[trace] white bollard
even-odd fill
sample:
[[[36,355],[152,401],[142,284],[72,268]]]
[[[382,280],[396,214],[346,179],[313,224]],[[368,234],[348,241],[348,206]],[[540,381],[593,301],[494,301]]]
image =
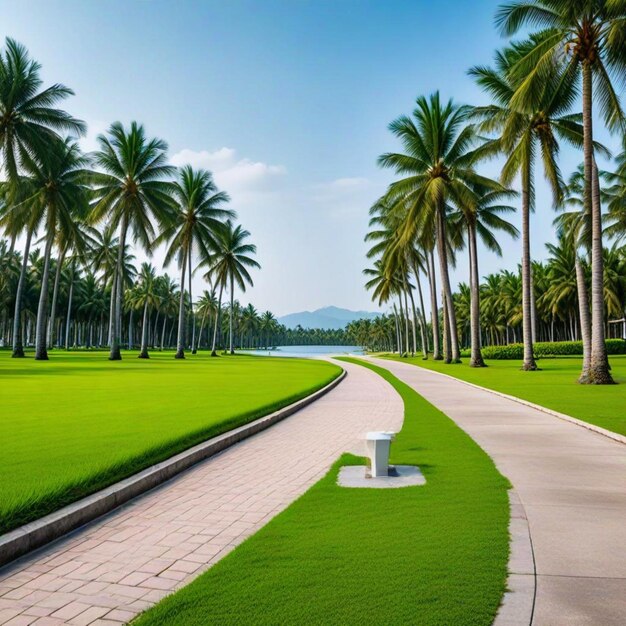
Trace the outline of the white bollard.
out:
[[[374,477],[388,476],[389,466],[390,443],[395,439],[395,433],[391,432],[377,431],[367,432],[365,439],[366,443],[367,453],[371,462],[371,476]]]

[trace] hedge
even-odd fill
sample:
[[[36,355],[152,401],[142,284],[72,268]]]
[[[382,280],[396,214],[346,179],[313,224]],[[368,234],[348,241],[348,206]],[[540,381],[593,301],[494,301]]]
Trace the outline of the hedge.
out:
[[[534,344],[534,354],[535,358],[544,357],[567,356],[579,356],[583,354],[582,341],[563,341],[559,342],[538,342]],[[523,359],[523,344],[517,343],[501,346],[486,346],[482,348],[482,354],[485,359],[506,360],[519,360]],[[609,355],[626,354],[626,341],[622,339],[606,339],[607,351]],[[470,349],[465,349],[461,352],[463,357],[470,357]]]

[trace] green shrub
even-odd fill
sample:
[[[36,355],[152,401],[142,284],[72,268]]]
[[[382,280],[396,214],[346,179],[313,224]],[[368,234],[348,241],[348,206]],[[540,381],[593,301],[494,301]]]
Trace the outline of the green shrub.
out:
[[[534,354],[536,358],[546,357],[567,356],[579,356],[583,354],[582,341],[563,341],[559,342],[538,342],[534,344]],[[506,360],[519,360],[523,359],[523,344],[517,343],[501,346],[486,346],[482,348],[482,354],[485,359]],[[626,354],[626,341],[622,339],[609,339],[606,341],[607,351],[609,355]],[[470,351],[468,348],[462,351],[462,357],[470,357]]]

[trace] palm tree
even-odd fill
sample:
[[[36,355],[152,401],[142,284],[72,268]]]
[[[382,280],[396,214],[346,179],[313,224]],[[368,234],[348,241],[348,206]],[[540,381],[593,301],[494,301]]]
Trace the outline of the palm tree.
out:
[[[122,302],[124,287],[121,277],[123,272],[124,255],[128,230],[132,232],[134,240],[139,242],[145,249],[150,250],[155,236],[154,219],[162,232],[171,218],[173,207],[172,196],[173,184],[166,179],[174,175],[176,168],[167,164],[167,144],[161,139],[146,139],[144,127],[133,121],[128,131],[118,121],[109,127],[108,136],[102,135],[98,137],[99,149],[94,155],[94,162],[101,170],[93,173],[94,197],[91,219],[95,222],[107,221],[109,227],[119,229],[119,244],[115,275],[115,290],[112,310],[113,330],[109,360],[120,360]]]
[[[62,141],[54,141],[48,146],[46,157],[39,161],[26,154],[22,155],[22,167],[27,176],[20,179],[20,185],[27,189],[26,198],[13,209],[18,213],[26,212],[36,216],[37,227],[42,227],[46,232],[40,295],[37,314],[36,335],[36,360],[48,360],[46,334],[48,310],[48,297],[51,250],[59,232],[70,232],[75,226],[76,219],[85,213],[87,200],[88,188],[85,169],[89,162],[81,153],[77,143],[69,139]]]
[[[141,267],[138,277],[138,281],[135,287],[134,293],[133,304],[136,308],[143,308],[142,326],[141,347],[140,353],[138,358],[149,359],[148,346],[148,332],[149,320],[148,315],[150,309],[157,309],[159,304],[159,298],[156,287],[156,269],[149,263],[144,262]]]
[[[210,172],[203,170],[194,171],[191,166],[184,166],[179,173],[179,178],[174,188],[174,197],[179,207],[173,221],[167,225],[154,244],[170,241],[166,254],[165,261],[166,267],[176,255],[181,271],[181,291],[179,307],[177,350],[175,358],[184,359],[185,338],[184,293],[186,270],[188,273],[189,297],[192,305],[190,311],[193,316],[193,304],[191,287],[192,259],[195,251],[203,258],[207,258],[218,245],[217,237],[224,224],[224,219],[235,217],[235,212],[221,207],[229,200],[228,193],[218,191]]]
[[[196,313],[201,315],[201,324],[196,345],[193,346],[194,351],[197,347],[201,347],[203,329],[207,320],[208,320],[210,326],[210,320],[213,315],[217,316],[218,303],[214,287],[211,291],[205,290],[199,299],[196,305]]]
[[[514,97],[520,81],[512,79],[511,70],[528,51],[530,44],[524,42],[495,53],[495,68],[485,67],[474,67],[469,72],[493,100],[493,104],[472,109],[472,117],[480,122],[478,130],[498,134],[498,139],[492,143],[492,147],[505,153],[506,161],[502,170],[501,181],[504,186],[510,186],[518,174],[521,179],[522,205],[522,240],[523,332],[524,354],[522,369],[528,371],[537,370],[533,354],[530,237],[530,214],[534,205],[534,189],[533,172],[537,151],[541,154],[545,175],[552,190],[555,207],[562,201],[564,185],[557,161],[559,147],[557,138],[564,139],[577,146],[582,145],[583,130],[579,122],[581,116],[566,114],[572,99],[574,84],[567,76],[557,76],[553,73],[541,88],[533,108],[515,106]]]
[[[478,203],[468,206],[463,206],[456,214],[452,213],[449,218],[452,223],[456,221],[463,222],[467,231],[467,237],[469,256],[470,280],[469,288],[470,302],[470,342],[471,346],[470,367],[486,367],[481,352],[480,323],[480,289],[478,261],[477,234],[485,247],[499,256],[502,256],[502,249],[493,232],[495,230],[500,230],[515,239],[519,234],[518,230],[500,215],[515,212],[514,207],[500,203],[515,196],[515,192],[505,189],[492,191],[483,187],[474,188]]]
[[[108,331],[107,345],[111,346],[113,331],[114,306],[115,282],[115,274],[117,263],[117,259],[119,248],[119,240],[115,235],[115,228],[107,227],[101,232],[95,229],[92,230],[94,242],[91,249],[90,260],[91,266],[95,272],[99,272],[101,277],[102,289],[105,290],[110,287]]]
[[[378,259],[374,263],[373,267],[363,270],[363,274],[370,279],[365,284],[366,289],[373,290],[372,297],[372,301],[377,301],[379,305],[389,302],[395,295],[399,295],[402,288],[402,280],[398,273],[390,273],[385,266],[382,259]],[[398,316],[394,314],[396,329],[396,343],[399,355],[402,351],[402,342],[401,333],[398,321]]]
[[[20,202],[19,176],[18,172],[24,156],[44,155],[49,143],[60,138],[59,133],[82,134],[86,128],[85,123],[56,108],[56,104],[74,94],[72,90],[60,84],[55,84],[41,91],[40,64],[29,58],[26,48],[8,37],[5,42],[5,50],[0,51],[0,160],[11,188],[6,197],[8,206]],[[23,357],[24,353],[21,338],[20,326],[22,297],[25,285],[26,268],[33,232],[33,224],[27,219],[23,222],[3,223],[13,243],[20,232],[26,231],[26,238],[22,268],[16,294],[13,321],[13,357]]]
[[[87,326],[86,347],[89,348],[93,346],[93,320],[99,318],[104,312],[106,308],[106,304],[104,294],[99,285],[97,279],[92,273],[88,273],[85,278],[81,282],[81,301],[77,311],[87,316]]]
[[[271,348],[271,335],[277,325],[277,321],[273,313],[269,311],[266,311],[261,315],[259,327],[262,334],[263,332],[265,336],[265,344],[263,347],[267,348]]]
[[[604,322],[602,229],[599,190],[593,186],[594,150],[592,121],[595,84],[600,111],[609,129],[615,129],[623,125],[625,117],[611,79],[622,81],[626,78],[626,50],[624,28],[626,17],[626,4],[621,0],[517,0],[500,8],[496,17],[496,23],[504,35],[513,35],[525,26],[543,28],[525,55],[517,59],[512,71],[518,81],[513,105],[525,108],[537,100],[537,95],[545,91],[544,85],[548,84],[555,64],[563,67],[563,75],[572,76],[580,71],[582,82],[582,117],[584,132],[583,148],[585,181],[585,209],[592,217],[592,264],[591,285],[592,333],[589,372],[581,372],[580,383],[612,384],[606,349]]]
[[[479,154],[475,151],[477,137],[473,127],[466,124],[469,109],[455,104],[450,100],[445,105],[441,103],[439,93],[435,92],[429,99],[418,97],[412,118],[402,115],[388,126],[392,133],[401,140],[405,153],[387,153],[379,157],[379,164],[407,177],[391,184],[385,197],[392,206],[401,201],[407,207],[404,230],[400,241],[412,241],[421,225],[428,224],[436,234],[436,239],[440,273],[445,298],[444,319],[450,329],[451,362],[460,362],[456,317],[452,301],[452,290],[450,285],[446,209],[450,201],[460,206],[475,203],[472,185],[482,185],[488,188],[498,187],[495,182],[478,175],[473,168]]]
[[[178,310],[179,296],[177,284],[168,274],[164,274],[156,279],[155,284],[155,290],[157,297],[158,309],[163,316],[163,320],[161,334],[160,351],[163,351],[165,343],[165,337],[168,320],[171,316],[173,319]]]
[[[78,258],[83,265],[87,265],[87,257],[89,249],[95,242],[93,235],[95,230],[85,225],[86,214],[79,215],[77,211],[74,221],[70,224],[68,229],[60,230],[57,235],[56,246],[59,251],[53,287],[52,302],[50,312],[48,332],[48,344],[50,348],[54,347],[55,337],[55,327],[57,304],[61,277],[67,255],[72,254]],[[82,208],[86,213],[88,205],[84,204]]]
[[[234,288],[235,283],[244,293],[247,285],[253,286],[253,282],[247,268],[260,268],[259,263],[250,256],[256,254],[256,246],[244,242],[251,234],[240,225],[235,227],[229,219],[218,234],[215,250],[205,257],[203,264],[209,268],[205,278],[212,280],[213,284],[219,285],[218,309],[221,309],[221,300],[224,287],[230,285],[230,317],[229,321],[230,337],[230,353],[234,355],[233,334]],[[216,342],[218,322],[218,314],[215,324],[212,351],[212,356],[216,355]]]
[[[252,336],[259,324],[259,316],[255,307],[251,303],[241,311],[241,321],[240,328],[242,341],[245,337],[247,340],[247,347],[252,348]]]

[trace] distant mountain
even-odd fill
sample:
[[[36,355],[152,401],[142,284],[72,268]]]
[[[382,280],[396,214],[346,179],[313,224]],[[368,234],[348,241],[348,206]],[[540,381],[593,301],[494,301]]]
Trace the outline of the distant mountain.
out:
[[[334,329],[342,329],[350,322],[363,318],[372,319],[378,317],[379,313],[363,311],[353,311],[332,306],[328,306],[314,311],[306,311],[284,315],[277,320],[288,328],[294,328],[299,325],[305,328]]]

